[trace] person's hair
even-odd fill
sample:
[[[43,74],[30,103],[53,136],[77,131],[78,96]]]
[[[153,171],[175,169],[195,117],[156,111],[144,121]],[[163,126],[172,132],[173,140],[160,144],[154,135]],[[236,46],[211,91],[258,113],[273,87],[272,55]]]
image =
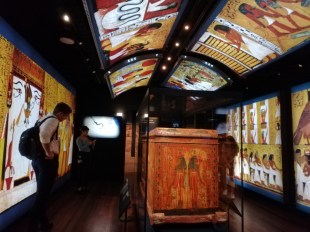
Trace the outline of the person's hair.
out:
[[[269,155],[269,160],[273,160],[274,155],[272,154]]]
[[[267,156],[267,154],[264,154],[263,157],[264,160]]]
[[[83,125],[83,126],[80,127],[80,132],[87,131],[89,131],[89,128],[88,127]]]
[[[148,29],[151,28],[155,28],[159,29],[162,25],[162,23],[151,23],[153,24],[149,24],[147,27]]]
[[[216,25],[214,28],[215,31],[221,30],[225,32],[227,32],[231,29],[227,26],[223,25]]]
[[[308,165],[310,165],[310,155],[306,155],[306,160]]]
[[[56,114],[60,112],[64,113],[65,114],[70,114],[72,112],[72,108],[71,110],[70,106],[63,102],[59,102],[61,103],[58,103],[55,107],[53,111],[54,114]]]

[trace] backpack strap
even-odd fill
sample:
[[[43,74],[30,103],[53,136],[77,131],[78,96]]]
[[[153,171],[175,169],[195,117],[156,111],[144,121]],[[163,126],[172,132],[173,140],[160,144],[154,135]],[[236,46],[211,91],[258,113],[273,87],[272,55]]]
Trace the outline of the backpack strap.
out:
[[[52,115],[53,116],[49,116],[45,118],[41,121],[37,121],[35,126],[40,127],[47,119],[52,118],[56,118],[56,117]],[[51,137],[50,140],[52,140],[56,134],[56,139],[58,136],[58,127],[59,127],[58,125],[55,131]]]
[[[36,126],[40,127],[47,119],[52,118],[57,118],[54,116],[49,116],[45,118],[41,121],[38,121],[36,122]]]

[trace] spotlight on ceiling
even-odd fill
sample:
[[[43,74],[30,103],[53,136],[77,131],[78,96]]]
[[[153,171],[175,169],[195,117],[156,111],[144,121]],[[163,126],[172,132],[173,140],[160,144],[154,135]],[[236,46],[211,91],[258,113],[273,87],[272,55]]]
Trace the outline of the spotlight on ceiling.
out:
[[[123,113],[122,112],[118,112],[117,111],[116,116],[123,117]]]
[[[63,15],[63,20],[66,22],[70,22],[70,17],[66,14]]]

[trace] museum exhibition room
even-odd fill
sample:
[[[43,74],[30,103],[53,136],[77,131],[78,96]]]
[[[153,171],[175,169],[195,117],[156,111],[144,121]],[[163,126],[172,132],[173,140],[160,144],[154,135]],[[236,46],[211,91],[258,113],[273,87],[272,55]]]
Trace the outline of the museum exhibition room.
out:
[[[49,227],[38,226],[34,231],[73,232],[229,232],[273,232],[310,231],[310,0],[86,0],[6,1],[2,0],[0,11],[0,232],[21,232],[26,230],[33,213],[33,206],[40,196],[39,185],[41,181],[34,166],[40,160],[48,164],[49,155],[31,158],[24,156],[21,145],[24,132],[54,110],[57,103],[65,103],[73,112],[61,119],[53,136],[58,143],[53,160],[58,163],[57,175],[45,204]],[[52,149],[52,138],[44,145],[39,130],[36,143],[45,149]],[[87,159],[81,149],[79,140],[83,135],[86,142]]]

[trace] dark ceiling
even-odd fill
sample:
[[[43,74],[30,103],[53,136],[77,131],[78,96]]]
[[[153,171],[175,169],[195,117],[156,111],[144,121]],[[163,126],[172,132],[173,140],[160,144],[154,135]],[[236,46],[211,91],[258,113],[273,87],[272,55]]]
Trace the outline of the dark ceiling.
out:
[[[114,114],[116,110],[126,108],[128,112],[137,110],[147,88],[139,87],[124,93],[112,100],[107,84],[103,79],[103,75],[106,71],[98,57],[96,47],[87,18],[82,0],[53,0],[7,1],[1,0],[0,15],[51,64],[77,90],[77,100],[85,114],[95,112],[99,108],[103,108],[105,114]],[[310,44],[307,45],[248,74],[241,78],[222,65],[218,64],[225,72],[232,75],[233,83],[222,90],[237,90],[243,93],[245,99],[255,97],[279,88],[302,83],[310,79],[310,67],[309,63],[310,51]],[[173,58],[165,71],[160,69],[156,70],[150,85],[154,87],[161,87],[161,83],[174,65],[179,55],[184,53],[191,39],[199,30],[202,24],[211,14],[219,1],[191,0],[187,5],[172,33],[161,52],[164,57],[169,54],[173,54]],[[67,33],[77,42],[73,45],[66,45],[60,42],[59,38]],[[61,19],[61,15],[65,12],[71,16],[71,24],[65,24]],[[192,26],[190,31],[184,31],[182,26],[186,23]],[[177,48],[172,44],[177,40],[182,41],[182,45]]]

